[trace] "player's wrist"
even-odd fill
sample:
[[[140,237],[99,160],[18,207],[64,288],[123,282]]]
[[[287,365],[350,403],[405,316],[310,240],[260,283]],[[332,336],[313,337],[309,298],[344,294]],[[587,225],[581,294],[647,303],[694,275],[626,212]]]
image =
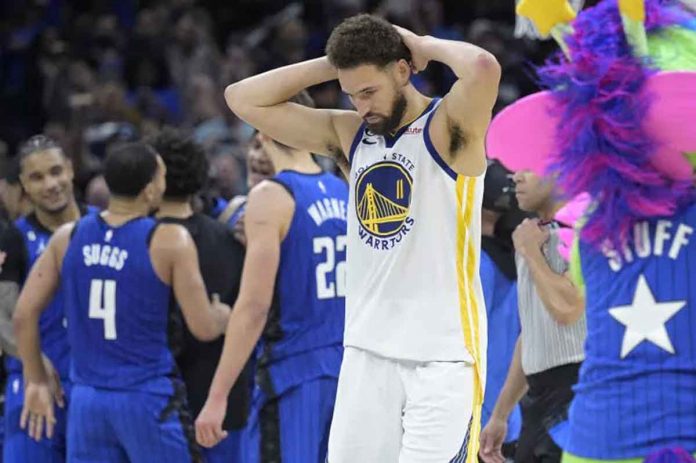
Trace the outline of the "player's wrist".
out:
[[[211,389],[207,398],[206,404],[215,407],[226,406],[227,398],[227,393],[215,389]]]
[[[506,410],[503,407],[499,408],[495,408],[492,413],[489,419],[489,421],[497,421],[503,423],[507,423],[508,418],[511,412],[511,410]]]
[[[48,374],[45,370],[42,365],[38,365],[34,367],[25,368],[23,374],[26,383],[41,384],[48,384]]]
[[[338,77],[337,69],[331,64],[327,55],[310,61],[313,64],[310,74],[313,78],[317,80],[316,84],[318,84],[329,81],[336,80]]]

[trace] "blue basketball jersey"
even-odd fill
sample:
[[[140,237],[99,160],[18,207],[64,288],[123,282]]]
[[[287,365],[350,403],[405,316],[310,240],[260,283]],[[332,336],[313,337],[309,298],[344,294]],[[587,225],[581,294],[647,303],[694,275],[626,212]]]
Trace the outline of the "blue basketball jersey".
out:
[[[63,300],[60,287],[54,298],[41,315],[40,324],[41,349],[49,358],[60,375],[62,379],[69,379],[70,351],[68,344]],[[32,268],[51,239],[52,232],[39,223],[34,213],[18,219],[15,224],[22,234],[26,250],[28,268]],[[22,365],[18,359],[8,356],[6,362],[8,374],[22,373]],[[97,209],[91,207],[82,210],[83,214],[97,213]]]
[[[119,226],[111,226],[99,215],[90,215],[78,222],[65,255],[62,270],[62,284],[65,297],[68,335],[72,350],[71,379],[76,383],[97,388],[170,394],[174,391],[171,378],[176,377],[174,360],[168,344],[168,327],[171,287],[162,282],[156,274],[150,258],[149,242],[156,226],[155,220],[147,217],[136,218]]]
[[[259,363],[260,367],[311,352],[329,346],[341,346],[343,340],[345,292],[346,222],[348,191],[346,183],[334,175],[326,173],[307,174],[291,171],[282,171],[272,179],[285,187],[294,198],[295,210],[291,224],[281,246],[280,260],[275,289],[274,303],[263,338],[263,353]],[[340,349],[335,349],[339,353],[337,363],[324,357],[317,359],[305,358],[302,368],[290,368],[270,373],[275,376],[275,392],[306,379],[313,364],[328,363],[324,367],[332,374],[338,374],[336,363],[340,364]]]
[[[599,459],[618,459],[643,457],[660,448],[679,446],[690,452],[696,452],[696,233],[696,203],[676,216],[636,225],[634,244],[619,252],[612,250],[599,251],[584,242],[579,245],[579,261],[585,286],[587,326],[586,357],[582,366],[571,409],[566,450],[577,456]]]

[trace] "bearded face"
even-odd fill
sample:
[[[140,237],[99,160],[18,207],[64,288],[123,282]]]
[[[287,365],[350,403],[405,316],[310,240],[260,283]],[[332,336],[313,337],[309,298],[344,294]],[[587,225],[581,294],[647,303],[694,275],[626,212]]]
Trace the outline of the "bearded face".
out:
[[[373,65],[361,65],[354,68],[338,70],[338,77],[343,91],[347,94],[358,113],[363,119],[371,132],[380,135],[386,135],[397,130],[407,109],[407,101],[403,90],[409,81],[410,69],[406,62],[398,62],[384,67],[380,67]]]

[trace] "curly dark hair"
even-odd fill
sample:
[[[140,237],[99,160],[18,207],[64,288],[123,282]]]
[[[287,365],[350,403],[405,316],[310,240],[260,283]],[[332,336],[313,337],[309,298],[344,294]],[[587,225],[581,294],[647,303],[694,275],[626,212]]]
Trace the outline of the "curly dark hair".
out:
[[[202,189],[208,176],[208,161],[204,149],[189,137],[184,135],[179,131],[170,127],[166,127],[148,141],[161,157],[166,167],[166,188],[164,196],[168,198],[178,198],[183,199],[195,194]]]
[[[331,64],[339,69],[348,69],[367,64],[371,64],[382,68],[401,59],[411,61],[411,53],[394,27],[384,19],[368,14],[361,14],[346,19],[333,30],[327,42],[326,53]]]

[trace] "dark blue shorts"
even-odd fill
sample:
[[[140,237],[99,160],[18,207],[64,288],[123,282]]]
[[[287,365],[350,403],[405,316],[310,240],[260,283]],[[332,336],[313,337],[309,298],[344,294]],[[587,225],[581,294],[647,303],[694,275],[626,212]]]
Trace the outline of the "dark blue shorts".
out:
[[[68,460],[72,463],[188,463],[202,461],[201,449],[196,445],[190,414],[186,410],[183,388],[170,396],[144,392],[104,390],[82,385],[75,385],[72,391],[68,430]]]
[[[244,441],[245,463],[260,463],[268,461],[281,461],[285,463],[324,463],[326,458],[328,439],[337,387],[337,378],[323,377],[293,387],[277,397],[270,399],[257,387],[255,390],[248,424],[244,432]]]
[[[246,461],[243,457],[243,430],[236,430],[234,431],[229,431],[228,437],[219,443],[215,447],[208,449],[203,448],[203,452],[205,459],[205,463],[246,463]]]

